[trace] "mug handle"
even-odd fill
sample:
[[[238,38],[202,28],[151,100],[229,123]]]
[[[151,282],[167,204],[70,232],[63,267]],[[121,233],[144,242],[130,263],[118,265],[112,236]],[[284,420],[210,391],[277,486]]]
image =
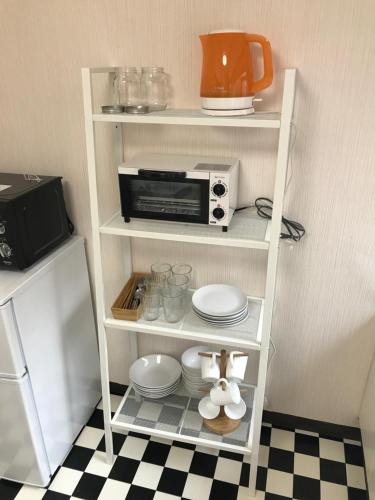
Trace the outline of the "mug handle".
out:
[[[226,385],[226,389],[228,387],[229,383],[227,379],[225,378],[221,378],[216,382],[216,386],[219,387],[221,382],[222,382]]]
[[[250,43],[257,43],[261,45],[263,53],[263,63],[264,73],[262,78],[254,82],[250,90],[253,95],[259,91],[271,85],[273,78],[272,52],[270,43],[264,36],[255,34],[246,34],[246,40]]]

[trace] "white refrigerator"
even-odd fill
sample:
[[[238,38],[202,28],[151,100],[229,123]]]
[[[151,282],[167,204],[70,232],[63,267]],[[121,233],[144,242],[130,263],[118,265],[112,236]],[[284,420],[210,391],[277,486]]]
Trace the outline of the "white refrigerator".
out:
[[[83,238],[73,237],[49,255],[25,271],[0,271],[0,478],[41,486],[48,485],[51,476],[64,459],[78,434],[89,418],[100,398],[100,381],[97,343]]]

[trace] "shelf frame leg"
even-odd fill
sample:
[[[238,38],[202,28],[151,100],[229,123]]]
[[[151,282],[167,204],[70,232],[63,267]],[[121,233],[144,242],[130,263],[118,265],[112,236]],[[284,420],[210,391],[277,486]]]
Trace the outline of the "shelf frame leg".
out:
[[[258,381],[254,404],[254,424],[251,446],[252,451],[250,472],[249,491],[251,496],[255,496],[259,448],[267,373],[269,345],[271,332],[275,289],[282,216],[285,187],[289,158],[289,147],[294,104],[296,73],[296,69],[286,69],[285,74],[278,147],[276,171],[274,188],[273,207],[270,235],[270,243],[268,255],[266,284],[265,289],[264,316],[261,348],[258,372]]]
[[[104,324],[105,314],[105,305],[102,262],[101,247],[101,238],[99,230],[100,223],[99,212],[96,168],[95,149],[95,136],[94,123],[92,118],[93,108],[91,72],[89,68],[82,68],[82,78],[84,109],[85,129],[89,187],[90,207],[92,230],[92,239],[94,259],[94,264],[96,313],[98,336],[102,393],[106,457],[108,463],[113,464],[113,445],[111,423],[111,411],[107,340],[106,332]]]

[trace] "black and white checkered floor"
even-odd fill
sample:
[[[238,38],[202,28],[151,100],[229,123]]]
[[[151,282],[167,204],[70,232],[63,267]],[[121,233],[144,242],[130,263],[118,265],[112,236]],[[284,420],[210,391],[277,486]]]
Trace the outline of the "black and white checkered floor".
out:
[[[62,500],[66,499],[107,500],[172,500],[177,499],[208,500],[249,500],[248,482],[250,466],[246,457],[226,452],[207,449],[177,442],[170,442],[134,433],[114,435],[114,449],[116,456],[113,466],[105,462],[104,445],[103,414],[100,405],[80,435],[62,467],[58,470],[47,489],[25,486],[0,479],[0,500]],[[286,499],[359,500],[368,499],[361,443],[357,440],[333,437],[312,432],[264,423],[262,430],[260,457],[257,480],[257,499],[276,500]],[[120,396],[111,395],[113,412],[121,400]]]

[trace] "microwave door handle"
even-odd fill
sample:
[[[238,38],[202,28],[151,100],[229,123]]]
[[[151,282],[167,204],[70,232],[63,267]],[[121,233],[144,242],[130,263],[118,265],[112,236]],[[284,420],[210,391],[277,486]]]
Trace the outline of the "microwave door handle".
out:
[[[182,171],[166,171],[158,170],[138,169],[138,176],[145,179],[164,180],[170,181],[177,180],[186,179],[186,172]]]

